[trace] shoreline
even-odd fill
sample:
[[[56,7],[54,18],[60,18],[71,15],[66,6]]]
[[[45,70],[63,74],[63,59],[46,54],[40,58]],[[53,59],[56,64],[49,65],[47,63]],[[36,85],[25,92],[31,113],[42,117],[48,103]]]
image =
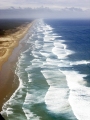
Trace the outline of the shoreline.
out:
[[[20,56],[21,50],[22,50],[24,46],[26,41],[25,41],[28,37],[28,32],[32,25],[33,25],[33,21],[31,22],[22,29],[21,30],[20,32],[19,30],[17,34],[15,33],[12,34],[17,35],[18,33],[18,35],[17,39],[15,36],[15,42],[13,43],[12,44],[9,48],[9,49],[6,53],[2,58],[4,60],[0,61],[0,112],[2,111],[2,107],[4,103],[8,100],[18,87],[19,85],[19,81],[17,75],[15,73],[16,63],[18,60],[19,54]],[[23,34],[19,35],[21,33]]]

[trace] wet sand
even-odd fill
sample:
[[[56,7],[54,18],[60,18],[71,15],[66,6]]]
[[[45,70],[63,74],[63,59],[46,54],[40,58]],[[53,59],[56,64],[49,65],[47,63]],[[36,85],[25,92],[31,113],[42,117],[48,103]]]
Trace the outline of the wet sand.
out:
[[[28,34],[26,34],[31,26],[32,26],[33,22],[32,22],[30,23],[29,23],[21,25],[18,27],[12,30],[6,30],[6,31],[5,35],[1,35],[0,38],[0,112],[2,109],[2,107],[4,103],[8,100],[13,93],[18,87],[19,83],[18,77],[15,74],[16,63],[18,59],[18,57],[25,44],[25,39],[28,38]]]

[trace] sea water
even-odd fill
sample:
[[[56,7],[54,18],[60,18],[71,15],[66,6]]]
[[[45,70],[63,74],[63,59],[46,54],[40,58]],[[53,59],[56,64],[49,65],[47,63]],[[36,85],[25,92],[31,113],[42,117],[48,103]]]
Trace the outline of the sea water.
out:
[[[37,20],[30,30],[28,34],[29,34],[29,38],[27,40],[25,48],[18,59],[16,71],[15,72],[19,79],[20,84],[18,88],[8,101],[4,104],[2,113],[6,120],[90,120],[90,113],[89,115],[90,109],[90,21],[88,20],[45,20],[39,19],[41,20]]]

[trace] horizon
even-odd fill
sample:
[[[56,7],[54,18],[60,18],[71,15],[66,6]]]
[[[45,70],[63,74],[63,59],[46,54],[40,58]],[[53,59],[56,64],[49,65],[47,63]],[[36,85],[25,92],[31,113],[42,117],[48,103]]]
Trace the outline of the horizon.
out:
[[[90,19],[90,3],[89,5],[90,1],[88,0],[82,0],[84,1],[78,0],[80,1],[76,0],[72,0],[74,1],[68,0],[70,1],[62,0],[58,0],[54,1],[48,0],[50,1],[44,0],[46,1],[42,0],[44,1],[39,0],[35,0],[34,2],[31,0],[32,1],[26,0],[21,0],[23,1],[19,0],[20,1],[14,0],[7,0],[9,1],[5,0],[0,0],[0,19],[3,18],[35,18],[33,19],[38,18],[54,18],[69,19],[69,18],[72,19]]]
[[[16,9],[18,8],[14,9],[16,8],[9,9],[11,8],[7,9],[0,9],[0,19],[5,18],[21,18],[26,19],[24,18],[29,19],[35,19],[42,18],[47,19],[47,18],[51,19],[49,18],[56,19],[90,19],[89,10],[85,10],[83,11],[82,9],[74,8],[68,8],[60,10],[55,10],[47,8],[41,7],[39,8],[34,8],[36,9],[30,8],[26,8],[22,9],[20,8]]]

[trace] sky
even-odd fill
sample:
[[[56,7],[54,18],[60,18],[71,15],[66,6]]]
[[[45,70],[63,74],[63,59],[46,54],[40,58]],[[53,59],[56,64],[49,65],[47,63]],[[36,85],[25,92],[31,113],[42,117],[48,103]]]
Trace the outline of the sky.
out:
[[[0,8],[7,8],[11,7],[11,6],[16,8],[19,7],[25,8],[26,7],[33,7],[31,8],[39,7],[44,6],[42,7],[47,7],[55,9],[57,9],[69,7],[74,7],[84,9],[90,9],[90,0],[0,0]]]
[[[84,17],[90,17],[89,12],[90,14],[90,0],[0,0],[0,9],[13,9],[11,8],[16,9],[20,8],[19,9],[31,8],[35,9],[36,7],[36,9],[42,7],[42,8],[46,8],[46,7],[50,9],[58,11],[63,11],[59,14],[62,15],[64,12],[64,14],[68,14],[67,13],[73,16],[75,16],[72,14],[76,14],[75,12],[77,12],[77,13],[77,17],[81,16],[80,15]]]

